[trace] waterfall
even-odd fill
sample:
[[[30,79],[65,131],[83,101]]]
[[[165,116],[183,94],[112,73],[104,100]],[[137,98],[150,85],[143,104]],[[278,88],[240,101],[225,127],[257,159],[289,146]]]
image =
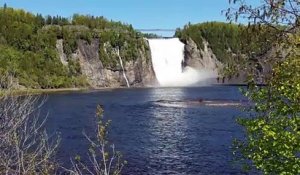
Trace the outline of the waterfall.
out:
[[[121,60],[120,52],[119,48],[115,50],[117,51],[116,52],[119,59],[122,70],[123,76],[126,82],[128,88],[129,86],[130,88],[130,85],[125,73],[125,72],[122,59]]]
[[[193,85],[197,83],[202,80],[207,78],[206,72],[189,67],[183,67],[184,57],[184,44],[177,38],[172,38],[170,39],[149,39],[148,41],[150,46],[153,66],[155,74],[160,86],[188,86]]]

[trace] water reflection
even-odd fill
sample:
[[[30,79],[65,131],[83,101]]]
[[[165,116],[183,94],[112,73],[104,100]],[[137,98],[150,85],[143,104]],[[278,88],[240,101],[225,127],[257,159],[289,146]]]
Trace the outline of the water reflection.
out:
[[[88,93],[78,93],[50,95],[45,108],[50,111],[47,127],[52,131],[57,131],[61,133],[62,141],[57,154],[61,162],[67,164],[71,157],[78,155],[85,156],[89,146],[82,134],[83,129],[91,136],[94,132],[95,119],[94,115],[97,104],[103,104],[105,109],[105,116],[113,121],[111,127],[109,138],[116,146],[116,150],[121,151],[128,163],[124,169],[124,174],[230,174],[241,174],[240,171],[230,166],[231,152],[229,148],[233,137],[237,137],[242,133],[240,128],[236,125],[234,116],[239,115],[239,111],[231,106],[225,107],[216,107],[201,105],[195,107],[185,106],[161,106],[153,103],[160,100],[175,101],[204,98],[205,99],[227,99],[231,100],[240,99],[237,88],[235,87],[200,87],[198,88],[177,88],[135,89],[124,89],[109,91],[103,91]]]
[[[180,173],[176,170],[181,170],[187,168],[185,163],[189,157],[183,154],[187,148],[185,147],[184,140],[187,139],[187,125],[185,112],[183,108],[161,107],[156,106],[151,110],[149,115],[151,115],[149,122],[150,127],[148,129],[151,134],[150,140],[151,144],[151,149],[150,147],[152,153],[149,158],[149,166],[155,169],[161,169],[160,173]],[[153,89],[150,96],[154,97],[153,101],[163,99],[176,100],[185,99],[185,93],[183,89],[173,89],[167,92],[163,89]],[[174,162],[182,162],[178,163],[174,164]]]

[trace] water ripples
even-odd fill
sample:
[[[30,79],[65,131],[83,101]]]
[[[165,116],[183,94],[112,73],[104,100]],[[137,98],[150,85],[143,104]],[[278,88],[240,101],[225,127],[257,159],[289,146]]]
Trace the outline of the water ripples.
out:
[[[232,156],[230,148],[233,138],[241,136],[242,130],[235,122],[236,116],[241,114],[235,106],[221,106],[191,105],[165,106],[155,103],[167,99],[167,103],[174,102],[181,102],[187,99],[194,99],[204,97],[207,99],[229,99],[238,100],[236,94],[237,90],[231,87],[223,88],[222,92],[218,91],[219,87],[214,88],[176,89],[170,89],[166,88],[162,89],[126,90],[111,91],[87,94],[56,95],[50,96],[49,100],[46,105],[53,110],[50,114],[49,118],[48,127],[52,130],[58,131],[62,133],[62,143],[59,152],[59,157],[62,162],[68,162],[70,158],[78,154],[82,156],[86,155],[86,151],[89,146],[81,132],[86,131],[89,135],[93,136],[95,122],[94,115],[96,105],[100,103],[104,105],[105,111],[104,116],[112,120],[110,135],[110,139],[115,145],[117,150],[121,151],[128,163],[124,169],[124,174],[186,174],[190,175],[197,174],[242,174],[240,169],[232,166]]]

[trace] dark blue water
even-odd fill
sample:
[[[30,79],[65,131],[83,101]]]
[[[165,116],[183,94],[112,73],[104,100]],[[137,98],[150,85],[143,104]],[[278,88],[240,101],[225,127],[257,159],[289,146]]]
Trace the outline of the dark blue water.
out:
[[[182,106],[173,107],[156,105],[155,101],[162,100],[172,101],[201,99],[212,100],[220,99],[225,100],[240,100],[243,98],[237,87],[223,86],[216,86],[214,87],[177,88],[121,89],[82,93],[54,94],[50,95],[47,102],[44,107],[49,113],[47,126],[51,132],[57,131],[61,133],[62,140],[58,153],[58,158],[63,164],[67,165],[71,157],[78,155],[86,155],[88,144],[82,133],[84,131],[91,134],[95,132],[95,110],[98,103],[104,105],[105,117],[112,120],[110,136],[110,140],[115,144],[117,150],[121,151],[124,157],[128,162],[122,173],[127,174],[240,174],[243,172],[232,163],[232,155],[230,147],[234,138],[242,136],[242,128],[235,123],[235,118],[241,114],[240,109],[235,106],[207,106],[203,105],[193,106]]]

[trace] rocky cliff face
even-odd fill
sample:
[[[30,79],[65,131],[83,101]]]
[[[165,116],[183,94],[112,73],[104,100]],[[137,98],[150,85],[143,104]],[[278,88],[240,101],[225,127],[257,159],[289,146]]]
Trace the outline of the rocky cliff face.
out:
[[[219,72],[217,71],[223,67],[222,63],[218,61],[216,57],[212,51],[208,46],[208,42],[206,41],[203,42],[204,48],[203,50],[198,48],[196,43],[193,40],[189,39],[188,39],[186,44],[185,47],[185,64],[188,66],[198,69],[204,69],[211,70],[217,73]]]
[[[68,56],[64,53],[62,40],[58,40],[56,46],[59,57],[63,65],[68,66],[68,59],[79,62],[82,74],[85,76],[90,86],[94,88],[109,87],[125,87],[127,86],[120,63],[117,63],[116,68],[105,67],[101,60],[99,53],[100,43],[99,39],[94,39],[89,43],[84,40],[77,40],[78,49],[75,52]],[[222,76],[222,72],[224,65],[218,60],[213,52],[209,47],[209,43],[204,40],[203,45],[203,49],[197,47],[197,44],[191,39],[187,39],[185,46],[185,57],[184,66],[188,66],[197,69],[197,70],[214,72],[216,75],[216,79],[212,80],[211,83],[232,84],[244,84],[247,74],[242,70],[238,71],[236,75],[226,77]],[[157,85],[157,82],[153,68],[151,58],[151,53],[149,49],[145,49],[150,46],[145,39],[144,43],[146,47],[142,47],[138,49],[137,58],[130,59],[130,61],[126,61],[126,59],[122,58],[124,66],[124,71],[131,87],[136,87],[153,86]],[[104,50],[111,49],[109,42],[104,45]],[[268,69],[262,64],[263,69],[262,72]]]
[[[125,79],[123,75],[123,70],[120,65],[116,66],[120,68],[113,69],[104,67],[99,54],[99,39],[94,39],[89,43],[84,40],[78,40],[77,43],[78,47],[75,53],[72,53],[68,58],[79,62],[82,74],[86,77],[89,84],[92,88],[109,87],[123,87],[127,86]],[[152,66],[151,59],[150,51],[144,48],[146,47],[141,47],[138,51],[138,57],[134,58],[129,61],[123,60],[125,74],[129,82],[130,86],[138,87],[139,86],[151,86],[155,84],[156,80]],[[63,51],[63,40],[58,40],[56,45],[59,56],[61,61],[64,65],[68,65],[68,61],[67,57]],[[147,42],[144,43],[147,44]]]
[[[150,50],[146,50],[144,47],[143,49],[138,51],[138,59],[135,61],[130,61],[125,64],[126,75],[129,81],[129,83],[138,86],[153,86],[157,84],[157,82],[155,74],[153,68],[151,59],[151,55]],[[149,46],[147,41],[145,41],[145,44]]]
[[[185,51],[184,55],[185,57],[184,66],[188,66],[202,71],[207,71],[216,75],[216,78],[223,67],[222,63],[218,61],[212,50],[208,47],[208,43],[207,41],[203,41],[204,49],[202,49],[198,48],[196,43],[191,39],[187,39],[185,46]],[[216,80],[212,80],[212,83],[216,83],[217,78]]]
[[[79,60],[80,65],[82,74],[86,76],[89,83],[93,88],[99,87],[103,87],[107,86],[107,82],[106,77],[104,73],[104,68],[100,60],[99,59],[99,41],[97,40],[92,40],[90,45],[87,41],[81,40],[79,40],[77,44],[78,44],[78,48],[75,53],[76,54],[72,54],[72,58],[76,60]]]
[[[234,75],[230,75],[224,76],[224,69],[225,65],[219,61],[217,60],[220,60],[216,57],[211,48],[209,48],[209,44],[207,41],[203,40],[203,44],[204,48],[202,49],[197,47],[197,45],[193,40],[189,38],[186,42],[185,49],[185,63],[184,61],[185,66],[189,66],[199,70],[205,70],[212,71],[217,75],[216,79],[212,81],[212,83],[229,84],[245,84],[245,82],[247,78],[250,67],[254,68],[250,64],[257,65],[255,70],[250,70],[253,72],[258,75],[257,76],[257,80],[255,80],[259,83],[263,83],[263,77],[270,68],[269,69],[269,64],[265,64],[260,61],[260,59],[256,60],[257,61],[250,62],[249,61],[249,66],[248,66],[240,68],[241,69],[236,71]],[[257,69],[257,67],[259,67],[262,69]]]

